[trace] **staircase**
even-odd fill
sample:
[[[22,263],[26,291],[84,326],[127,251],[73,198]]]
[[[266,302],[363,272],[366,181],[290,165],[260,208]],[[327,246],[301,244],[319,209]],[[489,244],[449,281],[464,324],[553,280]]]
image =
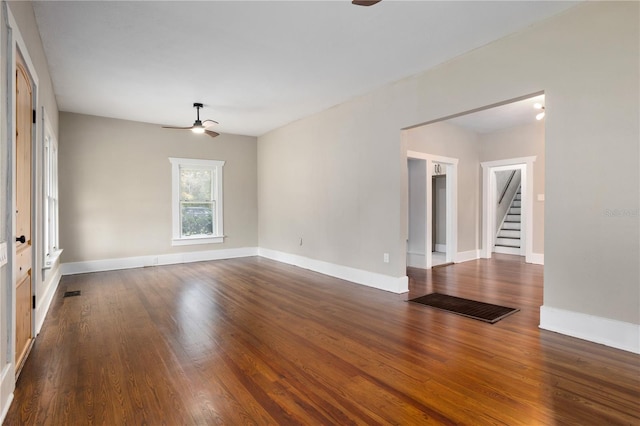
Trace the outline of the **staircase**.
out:
[[[495,246],[495,252],[500,253],[521,255],[521,189],[519,186],[513,199],[502,224],[496,235]]]

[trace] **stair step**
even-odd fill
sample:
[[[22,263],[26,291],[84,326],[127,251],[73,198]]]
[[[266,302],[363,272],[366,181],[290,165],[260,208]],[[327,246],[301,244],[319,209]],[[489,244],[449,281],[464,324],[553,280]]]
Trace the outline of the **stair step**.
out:
[[[504,221],[502,224],[502,228],[499,229],[515,229],[519,231],[521,229],[522,229],[521,225],[523,225],[519,222],[510,222]]]
[[[501,229],[498,233],[497,237],[506,238],[511,238],[520,239],[520,230],[509,230]]]
[[[509,254],[514,255],[521,255],[521,249],[518,247],[508,247],[495,245],[493,251],[497,253]]]
[[[520,248],[520,239],[502,238],[498,237],[500,238],[496,238],[496,240],[495,245],[498,246],[507,247]]]
[[[509,210],[509,214],[521,214],[521,208],[519,207],[511,207]]]
[[[506,220],[504,221],[513,222],[521,222],[521,215],[517,214],[507,214]]]
[[[505,221],[503,224],[501,229],[506,230],[520,230],[521,228],[521,223],[519,222],[511,222]]]
[[[511,206],[512,207],[521,207],[521,200],[514,200]]]

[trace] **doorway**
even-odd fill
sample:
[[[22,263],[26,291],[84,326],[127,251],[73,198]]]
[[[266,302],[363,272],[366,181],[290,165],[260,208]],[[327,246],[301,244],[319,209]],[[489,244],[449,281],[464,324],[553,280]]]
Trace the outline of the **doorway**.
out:
[[[433,166],[432,185],[432,243],[431,248],[432,266],[437,266],[447,263],[446,256],[446,249],[447,243],[446,234],[447,212],[446,192],[447,180],[445,171],[447,165],[435,162]]]
[[[457,251],[457,170],[458,160],[454,158],[435,156],[419,152],[407,151],[409,202],[408,216],[407,265],[418,268],[427,269],[440,265],[454,263]]]
[[[15,204],[15,267],[14,282],[16,306],[15,311],[15,361],[17,377],[33,343],[32,298],[32,171],[33,120],[33,106],[34,86],[32,77],[26,64],[21,55],[17,53],[16,58],[15,105],[15,127],[16,131],[14,164],[15,164],[14,178]]]
[[[490,258],[494,252],[525,256],[526,263],[532,263],[533,251],[533,192],[531,187],[533,180],[533,164],[536,159],[535,156],[485,162],[481,163],[483,174],[483,221],[482,230],[483,240],[482,257]],[[509,199],[509,188],[508,182],[499,185],[500,176],[504,172],[513,176],[520,175],[520,183],[516,186],[511,180],[512,194]],[[508,235],[518,235],[517,249],[507,249],[508,244],[499,244],[500,239],[514,239]],[[517,229],[507,230],[505,238],[501,237],[501,223],[506,222],[517,223]],[[517,206],[513,201],[518,201]],[[508,197],[509,201],[504,200]]]

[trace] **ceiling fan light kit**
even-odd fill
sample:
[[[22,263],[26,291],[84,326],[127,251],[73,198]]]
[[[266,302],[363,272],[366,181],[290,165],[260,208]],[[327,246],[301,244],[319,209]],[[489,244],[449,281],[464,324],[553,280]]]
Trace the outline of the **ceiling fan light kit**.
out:
[[[199,110],[204,107],[202,103],[194,103],[193,106],[197,111],[197,116],[195,121],[193,125],[189,127],[182,127],[164,126],[162,127],[167,129],[186,130],[190,130],[194,133],[199,134],[206,134],[212,137],[219,136],[219,133],[207,129],[204,123],[220,124],[214,120],[208,119],[201,122],[199,115]]]
[[[541,112],[536,115],[536,120],[540,121],[541,120],[545,117],[545,108],[542,104],[538,103],[536,103],[532,106],[537,110],[541,110]]]

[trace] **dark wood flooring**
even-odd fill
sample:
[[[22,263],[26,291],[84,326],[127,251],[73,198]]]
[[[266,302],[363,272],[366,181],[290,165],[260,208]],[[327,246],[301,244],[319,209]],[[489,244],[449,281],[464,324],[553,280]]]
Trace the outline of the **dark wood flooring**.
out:
[[[5,425],[240,425],[457,424],[490,425],[640,425],[640,356],[539,329],[539,307],[542,303],[542,267],[522,263],[519,257],[505,255],[426,271],[410,268],[410,293],[398,295],[361,286],[258,257],[69,276],[63,278],[50,311],[18,381],[13,403],[5,420]],[[405,301],[433,291],[522,309],[493,325]],[[62,299],[63,292],[81,289],[81,296]]]

